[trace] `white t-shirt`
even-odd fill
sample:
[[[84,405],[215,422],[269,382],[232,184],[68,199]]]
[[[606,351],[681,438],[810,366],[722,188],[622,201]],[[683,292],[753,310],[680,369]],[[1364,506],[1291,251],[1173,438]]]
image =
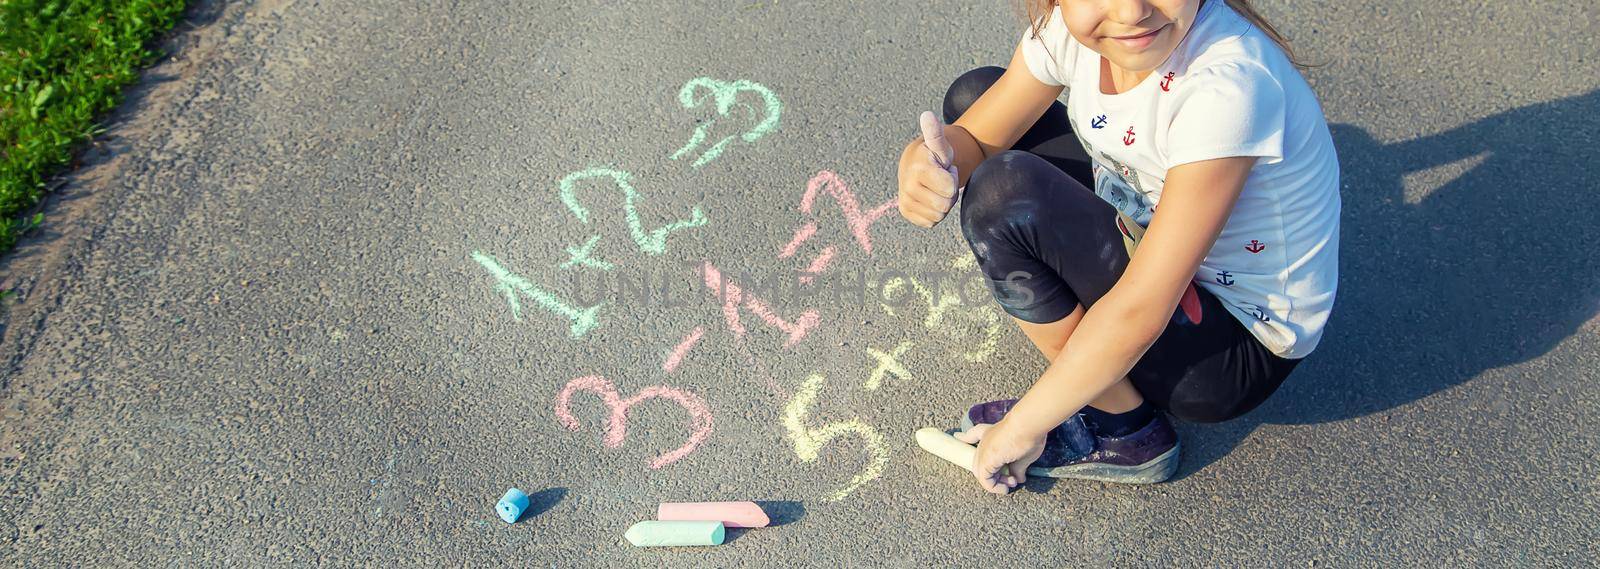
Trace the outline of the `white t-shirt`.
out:
[[[1021,46],[1030,72],[1044,84],[1068,86],[1068,115],[1076,135],[1094,161],[1095,193],[1146,227],[1159,203],[1167,169],[1186,163],[1233,156],[1259,156],[1222,231],[1193,279],[1221,300],[1224,306],[1275,354],[1292,360],[1306,356],[1318,345],[1334,302],[1337,283],[1340,201],[1338,161],[1322,110],[1307,82],[1271,39],[1220,0],[1206,0],[1189,32],[1166,61],[1136,87],[1114,96],[1100,93],[1100,55],[1078,43],[1067,30],[1057,6],[1037,39],[1025,31]]]

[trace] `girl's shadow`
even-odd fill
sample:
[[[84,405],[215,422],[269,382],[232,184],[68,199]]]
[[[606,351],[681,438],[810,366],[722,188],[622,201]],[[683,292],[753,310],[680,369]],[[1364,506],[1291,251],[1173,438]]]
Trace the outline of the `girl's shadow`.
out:
[[[1573,333],[1600,310],[1600,233],[1588,217],[1600,209],[1600,161],[1595,161],[1595,132],[1600,132],[1600,90],[1582,95],[1510,110],[1439,134],[1385,144],[1349,124],[1331,126],[1342,170],[1340,279],[1334,310],[1320,346],[1261,408],[1239,419],[1218,425],[1187,425],[1184,476],[1226,455],[1259,424],[1315,424],[1359,417],[1400,406],[1469,380],[1486,370],[1540,357]],[[1408,200],[1404,181],[1417,175],[1412,194]]]

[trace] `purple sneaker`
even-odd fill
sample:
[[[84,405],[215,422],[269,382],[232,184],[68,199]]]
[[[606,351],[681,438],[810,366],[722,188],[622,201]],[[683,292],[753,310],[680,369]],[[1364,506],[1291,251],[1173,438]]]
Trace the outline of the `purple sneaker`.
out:
[[[1122,437],[1103,437],[1093,434],[1078,413],[1047,434],[1045,452],[1028,469],[1028,475],[1057,478],[1071,478],[1134,484],[1158,483],[1167,480],[1175,473],[1179,464],[1179,446],[1176,434],[1163,413],[1158,412],[1153,420],[1143,428]],[[997,423],[1018,400],[1013,399],[988,402],[971,407],[962,419],[962,430],[968,430],[978,423]]]

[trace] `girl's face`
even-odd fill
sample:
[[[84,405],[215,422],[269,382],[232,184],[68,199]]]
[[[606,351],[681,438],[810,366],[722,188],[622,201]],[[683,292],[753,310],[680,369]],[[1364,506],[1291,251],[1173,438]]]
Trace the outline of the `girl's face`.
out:
[[[1192,25],[1203,0],[1060,0],[1061,13],[1068,30],[1080,43],[1103,56],[1111,63],[1127,71],[1146,72],[1154,70],[1173,52]]]

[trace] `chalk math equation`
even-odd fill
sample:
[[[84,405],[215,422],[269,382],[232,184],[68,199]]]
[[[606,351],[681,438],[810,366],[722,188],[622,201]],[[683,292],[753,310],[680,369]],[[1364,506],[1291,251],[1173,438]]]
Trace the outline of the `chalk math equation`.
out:
[[[645,222],[639,209],[650,200],[648,180],[638,180],[628,171],[612,167],[590,167],[564,175],[555,188],[558,199],[585,234],[565,247],[566,259],[551,260],[556,270],[610,272],[626,269],[627,259],[597,257],[595,247],[607,237],[606,228],[624,228],[626,238],[645,258],[665,255],[672,245],[710,227],[711,222],[699,205],[668,214],[667,222]],[[826,392],[849,389],[873,392],[895,383],[908,384],[916,379],[903,359],[916,345],[904,340],[893,346],[865,347],[863,359],[872,366],[857,383],[832,382],[820,372],[808,375],[792,395],[768,379],[768,387],[788,400],[779,411],[782,431],[802,463],[815,462],[826,447],[853,440],[866,454],[867,465],[823,498],[835,502],[882,476],[891,456],[883,433],[861,417],[828,420],[811,416],[816,401]],[[896,211],[895,199],[865,205],[840,175],[824,168],[806,180],[798,199],[796,225],[788,242],[772,244],[774,264],[792,266],[796,281],[809,285],[848,255],[873,256],[872,227]],[[784,337],[781,349],[794,349],[826,323],[819,308],[784,309],[728,275],[712,259],[683,259],[684,280],[703,292],[709,319],[676,338],[665,338],[661,370],[669,376],[679,370],[707,340],[708,330],[724,331],[741,346],[751,326],[769,326]],[[596,374],[571,379],[552,395],[558,424],[569,430],[599,429],[603,448],[620,448],[626,441],[630,409],[647,402],[669,402],[682,407],[689,416],[682,445],[650,458],[648,468],[661,469],[685,459],[714,438],[715,414],[706,400],[689,389],[655,384],[624,395],[612,380]],[[743,79],[727,81],[702,76],[685,82],[677,96],[683,109],[711,108],[715,117],[701,123],[669,158],[697,171],[731,150],[754,145],[779,130],[784,110],[779,96],[762,84]],[[994,354],[1004,321],[994,310],[964,305],[957,293],[905,274],[880,282],[880,308],[888,316],[911,317],[911,306],[923,305],[921,324],[935,337],[951,338],[976,326],[981,336],[964,340],[950,355],[977,364]],[[475,250],[468,255],[486,275],[490,292],[502,300],[515,322],[538,315],[566,323],[569,341],[579,342],[604,323],[607,312],[620,308],[603,300],[588,305],[500,262],[491,252]],[[597,397],[609,411],[603,420],[585,422],[571,412],[576,397]],[[827,238],[820,209],[836,207],[844,219],[843,240]],[[736,108],[753,125],[742,133],[713,138],[713,124],[737,119]],[[603,211],[589,206],[595,196],[608,192],[622,196],[620,211]],[[950,270],[973,271],[976,262],[969,255],[949,260]]]

